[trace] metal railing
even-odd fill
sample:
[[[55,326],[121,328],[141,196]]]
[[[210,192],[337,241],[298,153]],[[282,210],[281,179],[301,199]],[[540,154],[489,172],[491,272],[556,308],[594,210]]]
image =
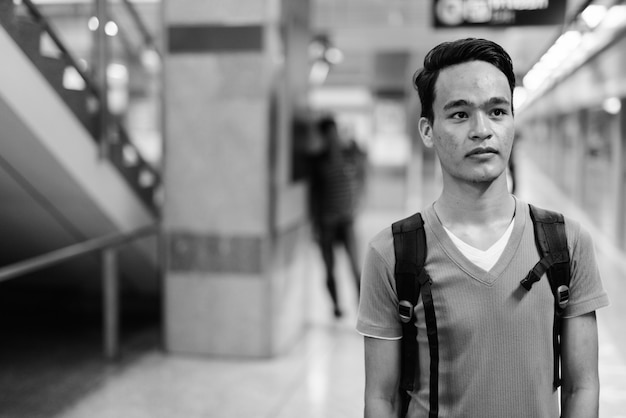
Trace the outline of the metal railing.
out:
[[[62,58],[71,66],[72,66],[84,81],[87,88],[95,97],[99,99],[101,95],[99,90],[82,68],[82,67],[79,63],[66,47],[56,32],[49,23],[45,16],[41,14],[39,10],[32,0],[22,0],[22,1],[34,19],[38,22],[54,43],[61,53]]]
[[[74,69],[84,83],[86,92],[96,105],[98,118],[95,131],[91,132],[100,149],[102,156],[110,160],[151,212],[158,216],[160,209],[159,190],[162,186],[160,170],[148,161],[133,141],[127,127],[122,121],[124,118],[114,115],[109,111],[108,94],[104,94],[109,88],[107,80],[106,69],[110,59],[109,53],[110,41],[104,31],[104,23],[98,27],[95,50],[98,61],[94,62],[90,71],[85,70],[67,44],[68,40],[61,37],[48,16],[41,12],[39,6],[32,0],[21,0],[24,10],[37,22],[59,50],[61,59],[70,67]],[[123,2],[124,8],[130,17],[132,24],[141,35],[143,47],[149,47],[160,57],[157,44],[135,7],[129,2]],[[96,0],[95,4],[99,12],[100,21],[106,22],[110,14],[106,6],[107,0]],[[127,150],[133,157],[130,162],[121,157]]]
[[[157,235],[158,241],[158,228],[156,224],[136,229],[126,233],[116,233],[75,244],[38,256],[0,268],[0,282],[20,277],[26,274],[47,268],[74,258],[95,252],[100,252],[101,260],[103,300],[103,352],[105,357],[110,359],[118,357],[119,351],[119,313],[120,309],[119,280],[119,275],[117,259],[117,248],[124,244],[151,235]]]

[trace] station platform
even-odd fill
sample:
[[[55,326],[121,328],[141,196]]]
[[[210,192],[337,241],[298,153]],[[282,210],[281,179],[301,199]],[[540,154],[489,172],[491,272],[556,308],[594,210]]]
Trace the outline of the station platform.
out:
[[[109,364],[93,352],[89,355],[79,353],[63,356],[64,345],[51,346],[46,350],[49,354],[11,374],[0,373],[0,417],[115,418],[146,418],[195,417],[230,418],[245,417],[266,418],[343,418],[363,416],[363,390],[364,382],[362,337],[355,332],[357,300],[349,275],[347,262],[341,253],[338,261],[340,297],[346,314],[339,322],[334,319],[324,284],[322,263],[316,248],[311,246],[311,257],[319,260],[311,282],[310,325],[304,338],[286,354],[270,360],[238,361],[169,355],[160,349],[158,328],[150,328],[134,334],[131,340],[125,340],[121,361]],[[541,206],[558,210],[577,219],[591,231],[596,242],[599,263],[605,286],[611,300],[611,306],[598,311],[600,350],[599,366],[601,383],[600,418],[626,418],[626,335],[623,331],[623,321],[626,317],[626,303],[621,295],[626,295],[626,265],[624,253],[617,250],[594,228],[593,223],[525,156],[523,146],[518,153],[518,197]],[[366,208],[358,220],[358,232],[364,251],[367,240],[378,231],[406,214],[404,208]],[[2,363],[20,358],[21,354],[4,351]]]

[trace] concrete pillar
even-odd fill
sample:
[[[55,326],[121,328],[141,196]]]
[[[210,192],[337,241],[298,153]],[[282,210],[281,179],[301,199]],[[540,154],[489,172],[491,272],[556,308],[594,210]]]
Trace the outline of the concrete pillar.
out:
[[[305,186],[290,180],[290,108],[305,93],[308,37],[308,0],[170,0],[164,3],[164,25],[166,34],[164,130],[165,134],[165,199],[163,215],[163,232],[167,242],[164,287],[165,348],[173,352],[240,357],[268,357],[284,351],[298,338],[304,327],[305,285],[307,281],[307,247],[309,243]]]

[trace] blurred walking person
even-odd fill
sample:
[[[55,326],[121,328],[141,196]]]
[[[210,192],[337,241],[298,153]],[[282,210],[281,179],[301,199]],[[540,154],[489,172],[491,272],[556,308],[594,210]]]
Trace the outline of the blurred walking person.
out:
[[[361,270],[354,226],[365,178],[365,171],[364,167],[365,155],[353,139],[349,141],[340,136],[336,120],[331,116],[324,116],[317,121],[315,128],[321,142],[320,150],[313,155],[310,160],[311,178],[311,211],[315,236],[320,248],[325,267],[326,283],[333,305],[333,313],[336,318],[342,317],[343,313],[339,300],[335,270],[335,245],[340,244],[346,250],[357,293],[360,293],[360,274]]]

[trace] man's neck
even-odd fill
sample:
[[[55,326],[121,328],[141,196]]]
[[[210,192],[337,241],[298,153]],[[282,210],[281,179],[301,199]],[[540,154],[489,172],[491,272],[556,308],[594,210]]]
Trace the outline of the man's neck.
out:
[[[472,185],[457,188],[445,187],[441,195],[434,204],[434,209],[442,224],[458,237],[469,244],[481,249],[489,248],[491,244],[501,237],[513,218],[516,203],[514,198],[503,185],[493,184],[488,186]]]

